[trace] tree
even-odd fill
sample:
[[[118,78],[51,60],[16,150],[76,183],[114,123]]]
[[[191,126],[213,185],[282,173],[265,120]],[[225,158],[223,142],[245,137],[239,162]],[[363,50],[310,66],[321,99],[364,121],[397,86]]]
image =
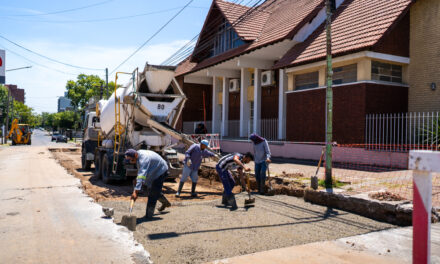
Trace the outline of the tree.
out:
[[[36,122],[35,115],[37,115],[33,113],[33,109],[18,101],[13,100],[13,108],[11,114],[11,120],[15,118],[19,119],[19,123],[30,124],[28,125],[34,126]]]
[[[0,114],[2,122],[3,124],[3,119],[5,118],[6,114],[7,99],[8,95],[8,91],[6,87],[0,84]]]
[[[68,98],[72,100],[72,105],[77,109],[84,108],[87,104],[90,98],[94,97],[99,98],[101,94],[101,85],[103,90],[102,92],[103,98],[106,98],[105,83],[106,82],[96,75],[91,75],[79,74],[76,81],[70,80],[67,82],[66,87],[68,94]],[[113,91],[115,86],[114,82],[109,82],[109,93],[111,94]]]

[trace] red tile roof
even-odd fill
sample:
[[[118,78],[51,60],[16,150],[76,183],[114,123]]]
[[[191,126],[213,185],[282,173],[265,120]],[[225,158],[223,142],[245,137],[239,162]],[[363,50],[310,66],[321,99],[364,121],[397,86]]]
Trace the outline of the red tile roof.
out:
[[[334,17],[332,24],[332,55],[344,54],[351,51],[367,49],[373,46],[383,37],[386,32],[408,7],[412,1],[408,0],[346,0],[338,10]],[[296,45],[281,59],[275,64],[274,68],[278,68],[300,64],[316,60],[324,59],[326,55],[326,39],[325,22],[304,42]]]
[[[257,10],[252,11],[250,7],[240,5],[232,3],[219,0],[215,0],[217,5],[219,9],[231,25],[237,24],[233,27],[237,33],[243,40],[248,41],[254,40],[258,37],[262,30],[266,22],[270,15],[270,13],[264,10]],[[243,22],[239,22],[240,17],[245,16],[246,12],[249,14]]]
[[[252,16],[247,17],[233,27],[239,36],[246,40],[254,40],[246,44],[226,52],[217,56],[206,59],[199,63],[191,62],[189,58],[186,59],[179,64],[176,70],[176,76],[182,75],[192,72],[197,71],[259,48],[293,37],[294,33],[298,30],[314,16],[319,10],[318,6],[323,6],[323,0],[268,0],[256,8]],[[235,21],[240,15],[249,10],[249,7],[242,6],[219,0],[214,0],[214,2],[222,12],[228,20]],[[214,4],[211,8],[215,8]]]

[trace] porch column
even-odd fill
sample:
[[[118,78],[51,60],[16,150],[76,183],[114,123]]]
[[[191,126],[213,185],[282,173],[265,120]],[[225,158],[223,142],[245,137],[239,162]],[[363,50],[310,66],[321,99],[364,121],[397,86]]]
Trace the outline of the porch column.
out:
[[[279,96],[278,123],[278,140],[282,140],[286,138],[286,92],[288,88],[288,84],[287,75],[284,69],[280,69],[279,72]]]
[[[248,100],[248,87],[250,83],[251,74],[247,68],[241,68],[241,75],[240,96],[240,137],[248,137],[248,130],[250,115],[250,104]]]
[[[253,129],[254,133],[259,134],[261,133],[261,93],[261,69],[255,68],[254,71],[254,107],[253,111],[254,115],[253,124]]]
[[[229,120],[228,116],[229,110],[229,78],[225,77],[223,77],[223,83],[222,102],[222,114],[221,135],[224,136],[228,136],[228,124]]]
[[[213,85],[212,105],[212,133],[220,133],[221,115],[221,107],[219,103],[219,95],[221,83],[217,76],[213,76],[212,87]]]

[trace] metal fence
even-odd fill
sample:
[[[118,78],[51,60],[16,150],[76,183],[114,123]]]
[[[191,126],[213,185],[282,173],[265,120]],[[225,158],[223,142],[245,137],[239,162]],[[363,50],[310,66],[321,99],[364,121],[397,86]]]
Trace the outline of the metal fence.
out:
[[[262,119],[261,122],[260,127],[261,125],[261,136],[267,139],[268,140],[277,140],[278,138],[278,119],[274,118],[275,119]]]
[[[377,114],[366,115],[365,141],[367,149],[377,150],[398,151],[406,152],[413,149],[440,150],[440,112],[414,112],[411,113]]]

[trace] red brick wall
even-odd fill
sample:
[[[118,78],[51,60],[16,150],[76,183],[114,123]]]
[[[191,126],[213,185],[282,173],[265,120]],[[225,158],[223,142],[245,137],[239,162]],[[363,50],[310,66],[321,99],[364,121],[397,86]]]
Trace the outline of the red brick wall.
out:
[[[262,89],[261,110],[261,118],[264,119],[268,119],[277,118],[278,116],[278,88],[276,87],[272,86],[270,87],[263,87]]]
[[[229,93],[229,114],[228,116],[229,120],[240,120],[240,92],[235,92],[233,93]]]
[[[25,101],[25,93],[24,89],[21,89],[16,86],[18,85],[14,85],[9,84],[5,85],[5,86],[9,88],[10,94],[14,100],[24,103]]]
[[[212,119],[212,86],[210,85],[197,84],[187,83],[183,83],[183,79],[181,76],[178,81],[188,99],[183,110],[182,114],[182,118],[183,122],[190,121],[200,121],[204,120],[203,94],[205,94],[205,100],[206,120],[208,121]]]
[[[339,143],[364,143],[365,127],[365,118],[366,114],[379,113],[392,113],[407,112],[407,107],[408,89],[404,87],[376,84],[363,83],[357,84],[334,87],[333,124],[333,140]],[[287,94],[287,120],[286,124],[287,138],[290,141],[325,142],[325,89],[318,89],[313,90]]]
[[[380,41],[373,47],[373,51],[383,53],[390,54],[398,56],[409,57],[409,38],[410,20],[410,16],[409,11],[405,16],[386,32]]]

